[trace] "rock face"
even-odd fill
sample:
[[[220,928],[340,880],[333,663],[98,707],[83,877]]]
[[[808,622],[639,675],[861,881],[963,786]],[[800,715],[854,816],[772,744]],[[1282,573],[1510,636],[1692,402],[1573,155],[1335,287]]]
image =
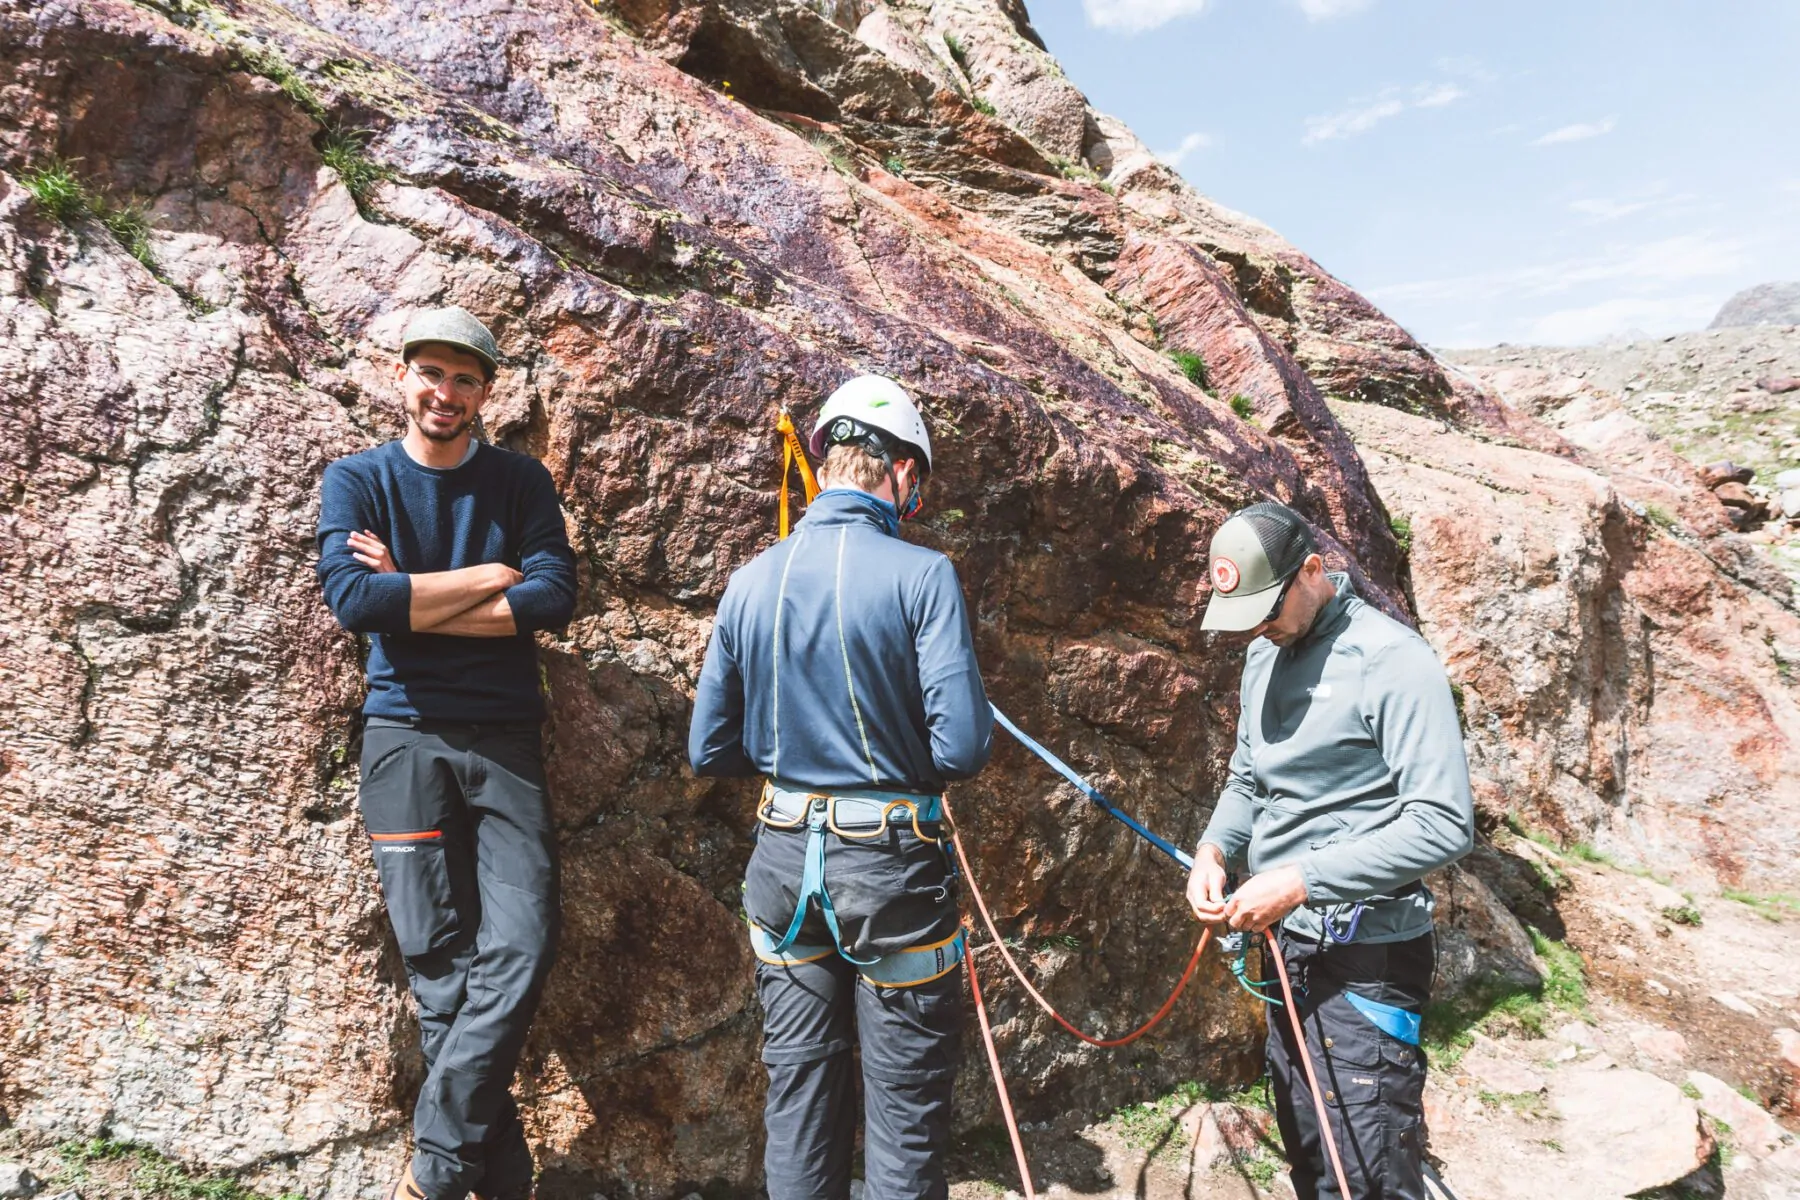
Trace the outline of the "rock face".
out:
[[[1269,496],[1301,507],[1369,599],[1401,617],[1416,607],[1462,683],[1490,810],[1512,805],[1572,834],[1698,849],[1692,862],[1750,886],[1792,877],[1793,700],[1739,646],[1800,646],[1800,630],[1704,523],[1691,479],[1662,482],[1696,524],[1689,539],[1659,537],[1610,484],[1605,459],[1457,374],[1273,232],[1198,197],[1060,76],[1015,0],[892,3],[677,0],[530,6],[459,0],[420,12],[389,0],[0,2],[0,379],[15,432],[0,455],[0,700],[11,736],[1,751],[0,1116],[44,1138],[109,1134],[272,1190],[368,1195],[398,1162],[420,1064],[355,805],[360,654],[323,609],[310,567],[321,468],[398,431],[389,374],[400,328],[418,306],[460,302],[491,322],[507,355],[488,435],[543,458],[557,480],[583,570],[577,621],[544,647],[551,777],[566,864],[564,949],[519,1081],[548,1196],[749,1192],[759,1172],[757,1021],[737,904],[753,789],[695,781],[682,764],[687,712],[712,610],[730,573],[773,539],[778,405],[804,412],[853,371],[887,370],[919,394],[943,449],[919,539],[956,559],[993,698],[1164,835],[1191,843],[1204,824],[1232,739],[1240,642],[1201,634],[1207,537],[1227,510]],[[1161,999],[1194,936],[1171,871],[1009,743],[955,799],[999,919],[1028,944],[1048,995],[1091,1028],[1121,1031]],[[992,987],[1002,1050],[1027,1120],[1069,1123],[1185,1079],[1253,1076],[1261,1018],[1213,963],[1145,1056],[1077,1050],[1004,984]],[[1459,971],[1531,971],[1526,945],[1481,877],[1446,879]],[[106,209],[144,204],[149,232],[50,210],[27,190],[60,157]],[[989,1091],[973,1058],[962,1088],[964,1121],[989,1120]],[[1210,393],[1165,357],[1171,348],[1205,356]],[[1414,524],[1397,539],[1377,482]]]
[[[1800,282],[1789,283],[1767,283],[1755,286],[1735,294],[1725,304],[1708,327],[1714,329],[1755,325],[1800,325]]]
[[[1759,890],[1791,891],[1800,843],[1784,815],[1800,803],[1800,695],[1784,681],[1773,647],[1800,648],[1800,628],[1787,583],[1727,535],[1705,538],[1681,523],[1656,518],[1645,500],[1657,483],[1633,472],[1604,473],[1600,454],[1590,463],[1492,443],[1394,409],[1346,404],[1335,410],[1358,443],[1390,510],[1410,523],[1413,592],[1421,629],[1438,648],[1461,695],[1478,802],[1497,819],[1506,812],[1565,841],[1587,841],[1633,862]]]

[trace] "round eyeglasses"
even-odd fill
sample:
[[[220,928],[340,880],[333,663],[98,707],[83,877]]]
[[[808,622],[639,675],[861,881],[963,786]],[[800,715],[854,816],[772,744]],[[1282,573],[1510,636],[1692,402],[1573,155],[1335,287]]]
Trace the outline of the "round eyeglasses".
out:
[[[424,383],[433,390],[439,390],[448,380],[452,394],[463,399],[473,399],[481,394],[487,382],[479,377],[463,373],[450,375],[438,368],[430,365],[421,366],[415,363],[408,363],[409,369]]]

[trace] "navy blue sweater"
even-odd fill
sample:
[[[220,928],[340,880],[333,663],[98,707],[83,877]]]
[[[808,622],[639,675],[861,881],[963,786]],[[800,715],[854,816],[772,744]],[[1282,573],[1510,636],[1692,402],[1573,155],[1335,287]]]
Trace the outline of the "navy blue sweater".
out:
[[[947,783],[972,777],[990,755],[992,719],[976,660],[960,587],[952,563],[940,553],[892,537],[878,501],[856,490],[832,489],[819,494],[792,535],[733,574],[721,601],[698,687],[689,739],[689,757],[697,775],[764,775],[791,786],[814,788],[888,788],[919,793],[939,793]]]
[[[543,716],[533,630],[562,628],[572,616],[576,589],[575,565],[553,482],[536,459],[483,444],[457,468],[435,469],[417,464],[396,441],[331,463],[324,472],[317,572],[329,607],[345,630],[372,635],[367,667],[370,689],[363,711],[370,716],[476,722],[538,720]],[[501,562],[524,573],[524,581],[505,592],[518,632],[510,637],[484,638],[414,633],[410,631],[411,573],[432,573]],[[346,543],[349,533],[370,529],[388,548],[399,572],[379,574],[357,561]]]

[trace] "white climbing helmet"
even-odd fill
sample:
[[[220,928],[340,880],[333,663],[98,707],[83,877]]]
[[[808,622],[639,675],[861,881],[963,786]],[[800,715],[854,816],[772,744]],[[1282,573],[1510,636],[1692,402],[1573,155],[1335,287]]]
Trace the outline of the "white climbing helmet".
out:
[[[901,442],[916,446],[923,455],[926,471],[931,469],[931,443],[922,416],[905,391],[893,380],[878,375],[864,375],[852,379],[838,387],[823,405],[809,441],[809,448],[815,458],[823,457],[828,440],[840,440],[831,436],[833,424],[843,418],[849,418],[866,427],[880,431]]]

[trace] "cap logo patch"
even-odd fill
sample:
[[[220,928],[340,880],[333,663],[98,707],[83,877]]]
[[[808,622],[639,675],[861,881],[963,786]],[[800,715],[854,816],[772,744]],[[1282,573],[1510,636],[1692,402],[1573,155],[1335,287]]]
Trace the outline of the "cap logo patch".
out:
[[[1239,568],[1231,559],[1220,557],[1213,560],[1212,573],[1215,589],[1222,593],[1229,593],[1235,590],[1241,579]]]

